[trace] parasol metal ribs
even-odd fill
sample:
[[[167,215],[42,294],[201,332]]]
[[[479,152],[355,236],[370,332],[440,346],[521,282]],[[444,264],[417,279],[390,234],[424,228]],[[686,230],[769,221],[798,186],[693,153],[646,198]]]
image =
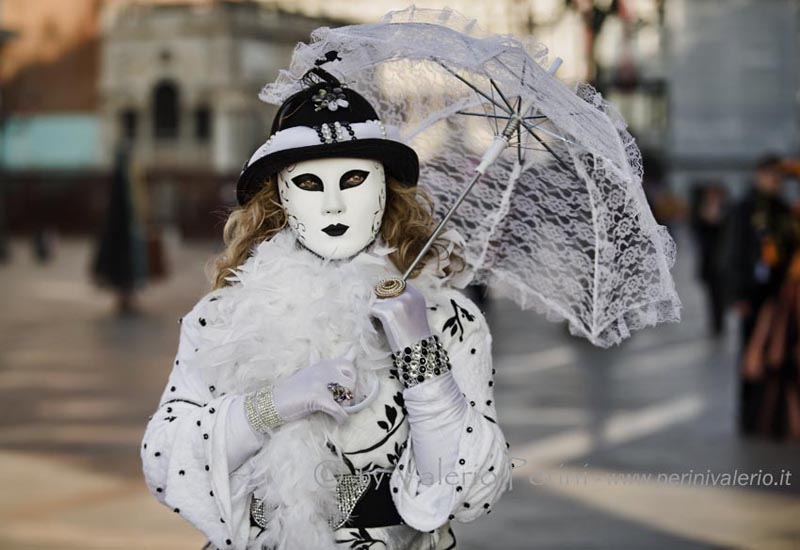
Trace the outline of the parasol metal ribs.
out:
[[[533,107],[534,99],[529,99],[524,102],[519,109],[511,112],[507,124],[501,133],[495,137],[492,143],[483,155],[481,161],[477,167],[471,180],[439,223],[414,260],[406,270],[401,279],[393,278],[383,279],[375,288],[375,293],[380,298],[389,298],[399,296],[405,289],[407,280],[440,234],[446,224],[480,178],[485,172],[496,160],[509,144],[509,140],[524,122],[526,115]],[[554,75],[563,63],[561,58],[557,56],[547,71],[549,75]],[[488,96],[470,84],[450,69],[443,65],[448,71],[477,92],[494,103]]]

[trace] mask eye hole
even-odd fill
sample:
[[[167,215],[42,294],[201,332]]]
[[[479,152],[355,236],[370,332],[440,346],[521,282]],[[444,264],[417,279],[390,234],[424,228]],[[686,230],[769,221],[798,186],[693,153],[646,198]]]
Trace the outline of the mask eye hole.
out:
[[[369,172],[361,170],[351,170],[343,174],[340,180],[340,189],[347,189],[361,185],[367,178],[369,174]]]
[[[316,175],[309,173],[305,173],[292,178],[292,182],[300,189],[308,191],[323,191],[324,187],[322,180]]]

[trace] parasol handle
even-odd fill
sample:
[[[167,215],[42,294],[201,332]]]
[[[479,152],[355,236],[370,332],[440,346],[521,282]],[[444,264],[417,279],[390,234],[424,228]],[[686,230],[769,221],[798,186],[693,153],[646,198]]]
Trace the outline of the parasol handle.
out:
[[[471,190],[492,163],[493,164],[507,146],[510,138],[519,127],[524,116],[532,107],[535,101],[532,97],[524,102],[519,110],[511,117],[500,135],[496,136],[490,146],[483,155],[481,161],[477,167],[471,180],[461,193],[453,205],[439,223],[421,250],[400,279],[394,277],[382,280],[374,289],[376,294],[379,298],[389,298],[399,296],[404,291],[408,278],[436,240],[446,224]],[[548,69],[548,74],[554,75],[564,61],[558,56]]]

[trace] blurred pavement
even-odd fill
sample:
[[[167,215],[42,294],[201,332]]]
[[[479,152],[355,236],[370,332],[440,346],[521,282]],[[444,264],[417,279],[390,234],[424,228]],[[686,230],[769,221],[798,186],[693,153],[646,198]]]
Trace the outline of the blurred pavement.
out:
[[[488,314],[494,337],[498,415],[516,463],[514,487],[489,515],[472,524],[455,526],[460,550],[694,549],[751,548],[761,550],[800,549],[800,482],[792,476],[784,486],[766,486],[764,475],[800,474],[800,447],[739,439],[734,430],[736,383],[733,362],[735,338],[717,342],[706,337],[702,297],[693,281],[690,250],[683,245],[675,272],[684,306],[684,322],[646,330],[619,347],[603,352],[569,336],[564,329],[504,302],[491,302]],[[213,252],[211,245],[183,245],[170,253],[171,278],[142,295],[142,317],[114,318],[112,296],[93,289],[87,277],[91,249],[85,240],[65,240],[58,246],[53,264],[37,265],[26,243],[12,242],[13,262],[0,268],[3,295],[0,326],[0,549],[200,549],[205,539],[148,495],[140,474],[138,448],[147,418],[156,406],[177,347],[178,320],[207,289],[202,266]],[[667,483],[657,475],[704,473],[717,476],[739,472],[763,482],[731,487],[710,483]]]

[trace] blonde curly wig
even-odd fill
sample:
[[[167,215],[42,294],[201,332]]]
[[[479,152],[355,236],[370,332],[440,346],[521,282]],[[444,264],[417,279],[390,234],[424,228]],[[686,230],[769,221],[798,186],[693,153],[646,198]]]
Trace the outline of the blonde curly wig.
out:
[[[223,237],[226,248],[213,262],[211,270],[215,289],[230,285],[226,279],[232,270],[244,263],[258,244],[271,238],[288,227],[286,215],[279,199],[276,178],[269,178],[260,191],[245,205],[232,209],[224,226]],[[433,218],[433,204],[428,194],[420,187],[409,187],[387,176],[387,200],[380,233],[386,244],[397,249],[388,256],[401,273],[409,267],[432,233],[436,225]],[[429,261],[438,259],[445,245],[435,242],[412,273],[411,278],[415,277]],[[446,274],[464,270],[464,262],[458,251],[450,254],[448,265],[444,269]]]

